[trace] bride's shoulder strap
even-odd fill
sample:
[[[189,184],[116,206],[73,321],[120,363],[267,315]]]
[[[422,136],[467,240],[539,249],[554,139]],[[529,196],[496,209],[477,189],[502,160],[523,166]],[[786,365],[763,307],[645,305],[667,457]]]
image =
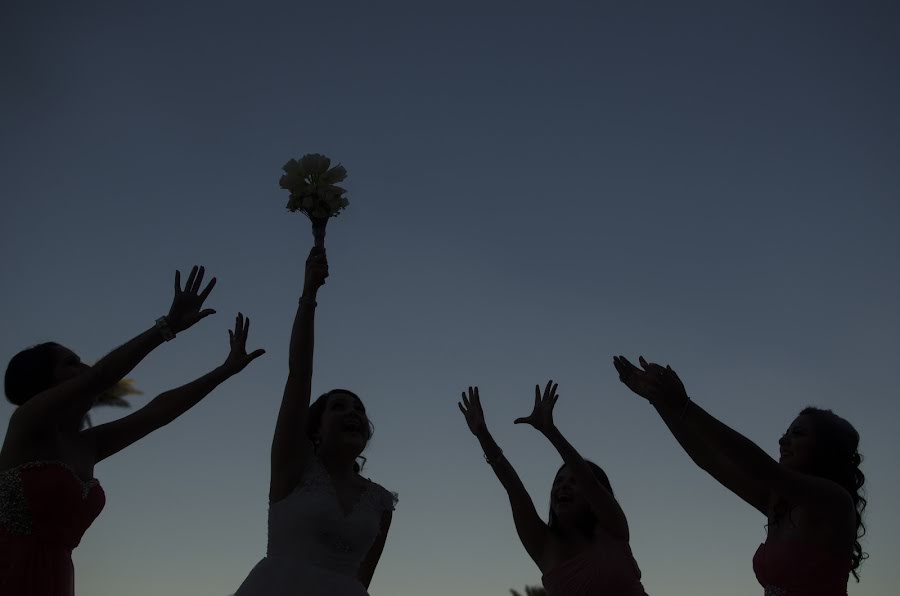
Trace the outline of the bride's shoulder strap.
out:
[[[383,510],[395,510],[399,500],[398,493],[390,491],[379,485],[380,503]]]

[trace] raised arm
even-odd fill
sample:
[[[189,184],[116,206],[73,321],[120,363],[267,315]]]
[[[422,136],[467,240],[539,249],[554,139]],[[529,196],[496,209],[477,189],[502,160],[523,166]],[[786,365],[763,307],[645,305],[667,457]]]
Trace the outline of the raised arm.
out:
[[[312,451],[312,445],[306,435],[306,424],[311,395],[314,342],[314,321],[317,293],[328,275],[328,265],[324,249],[312,248],[306,262],[304,286],[292,328],[289,351],[289,370],[273,438],[271,456],[270,502],[278,501],[288,495],[299,482],[304,468]]]
[[[111,352],[83,373],[35,396],[16,410],[17,424],[32,425],[54,424],[70,415],[84,413],[92,406],[97,395],[117,383],[154,349],[164,342],[170,330],[173,335],[190,327],[203,318],[214,313],[212,309],[201,310],[203,303],[214,287],[216,280],[212,279],[204,290],[200,290],[205,269],[194,265],[183,290],[179,270],[175,275],[175,295],[168,314],[158,323]]]
[[[492,437],[486,425],[477,387],[468,387],[468,395],[462,393],[462,402],[457,404],[465,417],[470,430],[479,441],[486,459],[506,491],[511,505],[514,522],[520,540],[533,561],[541,568],[545,551],[550,535],[549,528],[539,516],[529,495],[516,472]]]
[[[650,401],[676,439],[695,462],[723,485],[766,516],[774,496],[784,497],[795,503],[821,504],[825,500],[844,505],[848,497],[844,490],[831,481],[792,470],[778,463],[753,442],[721,422],[690,400],[678,375],[668,366],[664,367],[639,359],[643,370],[636,367],[621,355],[613,360],[623,383],[639,395]]]
[[[535,402],[533,411],[529,416],[515,420],[515,424],[528,423],[542,433],[558,451],[567,467],[573,472],[579,488],[589,504],[601,527],[614,537],[627,542],[629,538],[628,524],[625,515],[616,499],[601,483],[593,473],[590,467],[576,450],[565,438],[555,425],[552,415],[555,404],[559,396],[556,392],[557,386],[552,380],[547,383],[542,396],[540,386],[535,386]]]
[[[160,394],[144,407],[121,419],[82,431],[82,436],[95,446],[96,461],[100,461],[116,453],[159,428],[168,424],[197,404],[220,384],[240,372],[252,361],[266,352],[262,348],[247,354],[246,343],[250,321],[239,312],[235,321],[235,331],[229,330],[230,351],[224,363],[212,371],[185,385]]]

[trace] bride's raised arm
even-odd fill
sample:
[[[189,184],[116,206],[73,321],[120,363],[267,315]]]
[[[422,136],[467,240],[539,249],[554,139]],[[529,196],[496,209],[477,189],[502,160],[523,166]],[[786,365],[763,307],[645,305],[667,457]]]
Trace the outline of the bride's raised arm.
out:
[[[317,293],[328,275],[328,265],[324,249],[313,247],[306,262],[303,292],[300,298],[292,329],[289,352],[289,372],[276,424],[271,451],[271,473],[269,497],[270,502],[275,502],[287,496],[299,482],[313,449],[305,431],[311,395],[314,339],[314,321]]]

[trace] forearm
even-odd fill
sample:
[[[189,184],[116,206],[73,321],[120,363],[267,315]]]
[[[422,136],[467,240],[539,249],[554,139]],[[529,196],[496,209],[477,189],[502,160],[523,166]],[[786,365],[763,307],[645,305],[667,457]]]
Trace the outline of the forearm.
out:
[[[160,394],[144,407],[152,417],[156,429],[171,422],[186,412],[198,403],[232,375],[230,371],[221,365],[215,369],[191,382]]]
[[[715,475],[719,466],[733,466],[756,478],[765,477],[771,470],[772,458],[753,442],[721,422],[691,400],[678,409],[656,405],[656,409],[676,439],[698,466]]]
[[[185,385],[160,394],[144,407],[124,418],[84,431],[84,436],[93,443],[97,462],[101,461],[115,454],[161,427],[166,425],[195,405],[232,374],[222,366]]]
[[[489,431],[485,430],[477,435],[480,444],[485,457],[497,477],[506,490],[514,489],[522,484],[517,474],[503,454],[502,450],[497,444]]]
[[[542,560],[548,529],[537,513],[529,495],[516,472],[490,434],[486,430],[477,436],[488,461],[507,493],[517,533],[525,549],[536,563]]]
[[[561,456],[566,466],[570,468],[578,481],[579,485],[586,486],[597,482],[588,464],[555,426],[544,433],[544,434]]]
[[[289,349],[289,370],[291,375],[300,378],[307,378],[311,380],[314,350],[315,322],[316,294],[305,291],[300,299],[293,323]]]

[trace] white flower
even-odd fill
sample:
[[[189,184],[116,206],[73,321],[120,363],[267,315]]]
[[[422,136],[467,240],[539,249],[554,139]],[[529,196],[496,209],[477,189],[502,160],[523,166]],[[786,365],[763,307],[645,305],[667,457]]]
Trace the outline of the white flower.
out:
[[[328,184],[334,184],[343,181],[347,175],[346,169],[343,166],[339,165],[330,169],[322,175],[321,180]]]
[[[291,159],[283,167],[284,172],[279,181],[281,187],[290,191],[290,197],[286,206],[291,211],[301,211],[314,218],[334,217],[350,203],[344,196],[347,190],[335,184],[346,179],[347,171],[343,166],[339,165],[329,169],[332,160],[322,154],[306,154],[299,160]]]
[[[328,169],[330,165],[330,159],[320,154],[307,154],[302,157],[300,162],[303,169],[308,175],[320,175],[325,173]]]

